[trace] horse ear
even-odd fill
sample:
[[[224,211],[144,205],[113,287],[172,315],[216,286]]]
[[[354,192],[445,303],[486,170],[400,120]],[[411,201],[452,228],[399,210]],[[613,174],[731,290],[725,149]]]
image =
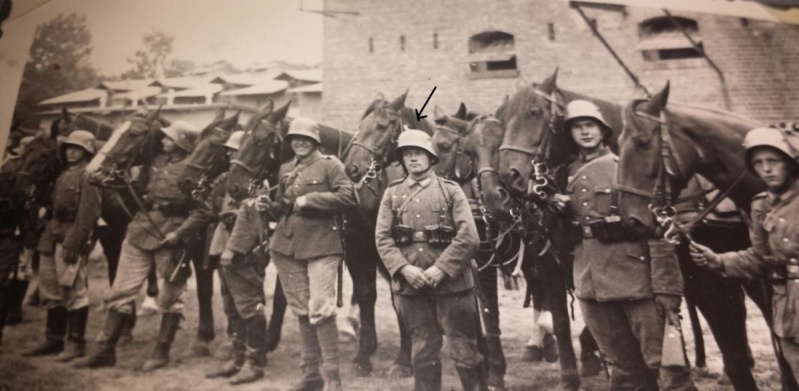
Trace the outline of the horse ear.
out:
[[[385,101],[387,100],[385,96],[384,96],[382,92],[378,92],[376,98],[375,96],[375,100],[380,101]]]
[[[517,80],[516,85],[516,89],[517,91],[527,87],[531,84],[523,77],[519,77]]]
[[[434,113],[435,121],[437,122],[441,120],[446,120],[446,115],[442,109],[437,105],[435,105],[434,109]]]
[[[389,108],[394,109],[392,110],[398,111],[405,107],[405,101],[407,97],[409,90],[405,90],[407,91],[398,97],[393,101],[389,104]]]
[[[157,109],[148,115],[146,119],[148,122],[152,122],[159,118],[162,105],[159,105]]]
[[[268,115],[272,113],[274,109],[274,101],[270,98],[268,98],[266,102],[258,111],[256,115],[263,116]]]
[[[664,87],[645,103],[642,106],[643,111],[649,114],[653,115],[657,115],[663,110],[664,110],[668,102],[668,98],[670,90],[670,82],[667,81],[666,85]]]
[[[557,82],[558,69],[557,67],[551,76],[550,76],[542,82],[539,88],[544,92],[548,94],[552,94],[557,87],[556,81]]]
[[[455,118],[462,119],[464,120],[468,118],[468,111],[466,106],[465,103],[461,102],[457,111],[454,116]]]
[[[500,120],[504,118],[504,113],[509,101],[509,95],[506,95],[501,104],[496,110],[494,114],[494,116]]]
[[[290,99],[284,106],[276,110],[269,116],[268,121],[273,124],[277,124],[277,123],[285,118],[289,108],[292,102]]]
[[[213,120],[213,122],[218,122],[224,119],[225,113],[225,109],[223,108],[218,108],[216,111],[215,116]]]
[[[68,118],[69,114],[67,107],[64,105],[62,105],[62,116],[66,118]]]

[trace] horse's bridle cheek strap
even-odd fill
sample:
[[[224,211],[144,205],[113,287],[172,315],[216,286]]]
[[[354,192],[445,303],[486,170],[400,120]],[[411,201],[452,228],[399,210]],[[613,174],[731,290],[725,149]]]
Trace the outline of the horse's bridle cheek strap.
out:
[[[515,146],[513,145],[504,144],[499,147],[499,151],[503,151],[506,150],[524,153],[524,154],[532,156],[536,156],[538,152],[534,149]]]

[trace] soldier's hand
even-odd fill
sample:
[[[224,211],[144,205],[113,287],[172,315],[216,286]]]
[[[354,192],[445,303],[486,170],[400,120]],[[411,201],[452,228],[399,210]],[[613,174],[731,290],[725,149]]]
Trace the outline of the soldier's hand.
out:
[[[422,269],[416,266],[412,265],[407,265],[401,268],[400,271],[401,273],[406,280],[413,288],[418,290],[422,289],[426,286],[432,285],[431,283],[426,275]]]
[[[171,246],[177,244],[179,238],[176,232],[171,232],[167,234],[166,234],[165,238],[160,242],[160,246]]]
[[[679,329],[680,327],[679,314],[682,297],[674,294],[655,294],[655,301],[659,314],[671,324]]]
[[[690,254],[695,263],[701,267],[716,271],[720,271],[724,270],[724,266],[718,254],[708,247],[697,243],[691,240],[690,245]]]
[[[235,256],[235,252],[229,249],[225,249],[221,255],[220,260],[220,264],[223,266],[227,266],[231,264],[233,259]]]
[[[570,196],[565,194],[556,193],[552,195],[550,200],[549,205],[552,210],[557,213],[565,213],[567,205],[570,201]]]
[[[301,196],[295,199],[295,209],[301,209],[307,204],[307,200],[305,196]]]
[[[444,279],[447,275],[438,267],[434,265],[423,272],[434,288],[438,286]]]
[[[66,248],[62,248],[62,255],[64,262],[68,264],[72,264],[77,263],[79,257],[77,252],[74,251]]]

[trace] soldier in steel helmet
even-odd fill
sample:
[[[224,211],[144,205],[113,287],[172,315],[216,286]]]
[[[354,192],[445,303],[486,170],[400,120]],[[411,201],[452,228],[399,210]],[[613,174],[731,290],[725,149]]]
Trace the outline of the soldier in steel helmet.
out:
[[[151,267],[155,265],[158,275],[164,280],[156,301],[163,315],[155,348],[142,367],[142,371],[151,371],[165,366],[169,360],[169,352],[182,318],[185,291],[190,269],[185,261],[186,255],[185,248],[191,245],[203,223],[188,219],[192,207],[187,196],[179,190],[177,181],[185,168],[188,156],[192,151],[199,132],[190,122],[180,120],[163,129],[163,152],[154,158],[147,173],[145,204],[147,210],[139,211],[128,226],[120,257],[118,273],[106,302],[109,309],[103,332],[104,339],[99,343],[99,349],[90,356],[76,363],[76,368],[97,368],[115,365],[115,349],[123,328],[133,316],[133,306],[138,293],[146,280]]]
[[[338,264],[342,261],[343,249],[335,216],[356,205],[352,185],[346,174],[342,163],[335,157],[322,155],[319,149],[321,142],[318,124],[314,120],[306,118],[296,118],[291,123],[286,137],[296,157],[281,166],[279,173],[279,187],[275,202],[264,205],[266,212],[279,218],[274,234],[270,237],[269,250],[284,288],[289,307],[298,316],[302,346],[302,379],[291,390],[340,390],[338,334],[336,322],[335,286]],[[229,247],[238,255],[247,249]],[[321,360],[322,372],[318,369]]]
[[[479,239],[468,200],[458,184],[438,177],[431,168],[439,161],[429,135],[420,130],[408,129],[399,135],[397,155],[407,174],[405,178],[392,182],[385,192],[379,209],[376,227],[376,245],[383,262],[389,271],[395,304],[400,318],[409,331],[412,341],[412,363],[416,390],[441,390],[441,371],[440,352],[443,334],[447,336],[453,359],[465,390],[487,390],[487,376],[484,359],[476,347],[480,331],[480,322],[474,290],[473,258],[477,249]]]
[[[750,234],[752,247],[741,251],[718,254],[711,249],[695,242],[691,242],[691,254],[697,265],[721,272],[725,277],[753,279],[767,278],[774,291],[772,302],[773,330],[777,337],[783,356],[790,366],[795,378],[799,378],[799,258],[799,231],[796,227],[799,214],[799,144],[799,136],[789,131],[773,128],[755,128],[748,132],[744,141],[746,165],[748,171],[756,175],[765,183],[767,191],[757,195],[752,199]]]
[[[567,166],[566,194],[555,194],[552,199],[553,205],[576,223],[581,230],[582,239],[576,247],[573,268],[575,295],[579,300],[586,324],[611,368],[611,390],[648,389],[694,390],[688,367],[661,367],[661,358],[665,321],[678,326],[678,313],[682,295],[683,281],[673,246],[664,241],[647,241],[638,239],[626,232],[618,215],[616,188],[617,156],[612,153],[607,145],[612,132],[598,107],[590,101],[574,100],[567,105],[565,126],[577,148],[577,158]]]
[[[45,342],[23,353],[23,356],[39,356],[59,354],[56,360],[66,362],[84,355],[86,327],[89,301],[87,287],[86,266],[79,255],[88,251],[87,236],[83,234],[83,227],[76,223],[79,207],[99,209],[101,195],[99,189],[89,184],[89,175],[84,169],[96,151],[95,138],[93,134],[84,130],[75,130],[65,138],[60,138],[62,149],[67,166],[55,182],[45,230],[39,240],[37,248],[40,254],[39,281],[39,294],[43,304],[47,309]],[[65,336],[67,340],[66,349],[64,341]]]

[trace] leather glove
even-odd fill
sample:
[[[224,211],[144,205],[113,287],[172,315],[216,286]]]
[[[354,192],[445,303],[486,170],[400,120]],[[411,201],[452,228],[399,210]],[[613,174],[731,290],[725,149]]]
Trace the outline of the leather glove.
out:
[[[670,324],[680,329],[680,318],[679,316],[682,297],[674,294],[655,294],[655,302],[660,316],[666,320]]]
[[[74,264],[78,262],[79,258],[79,256],[77,252],[66,248],[62,248],[62,256],[65,263],[70,264]]]

